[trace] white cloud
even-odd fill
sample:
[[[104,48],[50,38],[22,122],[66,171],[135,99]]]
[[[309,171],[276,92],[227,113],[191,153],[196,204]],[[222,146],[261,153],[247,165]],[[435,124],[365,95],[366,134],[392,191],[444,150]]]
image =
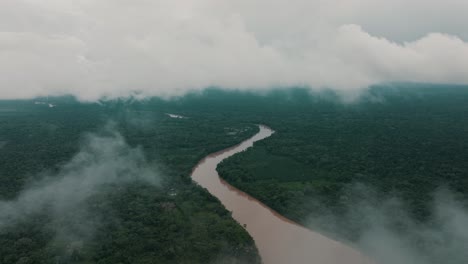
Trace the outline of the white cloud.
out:
[[[23,98],[41,95],[71,93],[82,99],[93,100],[105,96],[110,97],[125,96],[135,92],[145,95],[177,95],[193,89],[200,89],[213,85],[227,88],[260,89],[275,86],[307,85],[316,88],[328,87],[342,90],[359,89],[375,83],[394,81],[406,81],[468,83],[468,42],[464,41],[468,36],[466,31],[468,2],[459,0],[437,1],[397,1],[345,0],[281,1],[277,0],[235,1],[195,0],[188,1],[148,0],[2,0],[0,6],[0,98]]]

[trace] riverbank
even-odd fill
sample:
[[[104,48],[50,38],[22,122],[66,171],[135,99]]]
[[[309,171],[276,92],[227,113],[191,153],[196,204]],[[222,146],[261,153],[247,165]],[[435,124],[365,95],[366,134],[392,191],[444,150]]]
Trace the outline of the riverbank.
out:
[[[299,263],[308,263],[333,264],[348,263],[353,264],[370,263],[368,259],[355,250],[345,245],[330,239],[303,227],[283,217],[256,199],[230,185],[219,177],[216,168],[221,161],[253,146],[254,142],[264,139],[272,135],[274,131],[264,125],[259,125],[260,131],[252,137],[233,147],[211,154],[201,161],[194,169],[192,173],[192,179],[220,200],[227,210],[231,211],[234,219],[246,228],[255,241],[256,245],[265,264]]]

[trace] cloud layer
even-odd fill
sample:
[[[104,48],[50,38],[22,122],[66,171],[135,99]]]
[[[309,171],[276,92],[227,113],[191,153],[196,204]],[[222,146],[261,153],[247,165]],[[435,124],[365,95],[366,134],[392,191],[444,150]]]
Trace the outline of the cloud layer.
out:
[[[333,0],[293,1],[240,0],[236,1],[196,0],[184,1],[156,0],[73,0],[2,0],[0,6],[0,98],[25,98],[43,95],[73,94],[84,100],[95,100],[99,98],[127,96],[132,94],[170,96],[211,86],[240,89],[263,89],[272,87],[297,85],[344,90],[362,89],[371,84],[394,81],[406,81],[468,84],[468,34],[466,30],[468,5],[465,0],[429,1],[416,0],[410,1]]]

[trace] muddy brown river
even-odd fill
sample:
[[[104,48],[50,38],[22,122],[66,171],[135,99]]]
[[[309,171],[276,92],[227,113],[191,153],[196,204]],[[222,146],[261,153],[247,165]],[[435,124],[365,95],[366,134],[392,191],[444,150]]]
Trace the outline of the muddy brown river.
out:
[[[254,198],[230,185],[220,178],[216,170],[217,165],[223,160],[252,146],[254,142],[271,136],[274,132],[270,128],[260,125],[260,130],[257,134],[238,145],[210,155],[201,161],[192,172],[192,179],[220,200],[223,205],[232,213],[233,218],[243,226],[254,239],[264,264],[299,264],[303,263],[312,264],[368,264],[372,262],[355,249],[303,227],[285,218]]]

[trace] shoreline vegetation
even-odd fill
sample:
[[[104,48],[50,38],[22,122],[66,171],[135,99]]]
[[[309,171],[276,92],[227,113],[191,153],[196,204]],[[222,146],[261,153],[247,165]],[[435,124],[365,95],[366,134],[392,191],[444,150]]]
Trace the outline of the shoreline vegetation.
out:
[[[315,92],[305,89],[279,89],[260,95],[256,93],[210,89],[168,101],[156,98],[144,100],[121,99],[94,103],[81,103],[70,97],[47,98],[54,107],[34,103],[43,99],[0,101],[0,206],[8,206],[45,179],[57,180],[76,155],[83,152],[83,136],[90,133],[107,137],[111,134],[102,130],[110,119],[116,132],[122,136],[128,146],[118,155],[141,151],[149,167],[154,168],[160,182],[155,186],[140,181],[102,185],[97,192],[83,200],[78,208],[71,208],[58,215],[48,208],[0,229],[0,263],[155,263],[224,263],[259,263],[258,252],[252,239],[221,204],[205,190],[193,184],[190,176],[193,166],[208,154],[241,142],[258,132],[254,124],[263,123],[277,132],[271,137],[256,143],[255,147],[224,161],[218,168],[219,174],[231,184],[291,219],[315,228],[342,240],[358,241],[364,228],[346,214],[358,200],[375,200],[377,205],[389,197],[398,197],[408,213],[407,217],[393,217],[390,226],[400,233],[411,233],[411,227],[404,219],[409,218],[419,225],[435,225],[431,208],[432,194],[441,186],[450,190],[465,209],[468,198],[467,137],[468,87],[462,86],[414,84],[395,84],[387,86],[374,87],[353,102],[342,102],[340,96],[327,91]],[[359,196],[349,190],[349,186],[364,185],[370,194]],[[415,242],[421,252],[427,252],[431,245],[416,237]],[[330,217],[317,222],[308,222],[319,214]],[[452,256],[452,263],[458,264],[463,255]],[[69,239],[63,239],[62,231],[70,232]],[[171,118],[167,113],[190,118]],[[429,252],[436,262],[441,260]]]
[[[1,208],[11,205],[35,206],[18,202],[26,194],[41,191],[41,187],[34,187],[34,182],[40,183],[47,178],[51,183],[72,180],[78,183],[83,175],[76,172],[89,170],[86,164],[63,179],[62,171],[69,169],[71,160],[83,153],[83,137],[91,133],[112,142],[112,133],[118,133],[123,137],[129,149],[141,150],[159,184],[154,185],[138,180],[95,185],[92,181],[75,196],[64,196],[76,206],[63,208],[58,214],[52,210],[57,203],[63,202],[63,197],[44,192],[45,209],[20,218],[17,222],[9,223],[9,219],[0,218],[0,263],[208,263],[259,263],[260,259],[253,241],[246,231],[233,220],[229,212],[205,190],[191,182],[190,172],[200,159],[212,152],[238,143],[256,133],[257,128],[252,125],[224,120],[220,116],[191,112],[190,119],[175,119],[165,114],[169,111],[157,104],[145,104],[150,109],[140,109],[127,103],[85,104],[66,98],[54,99],[54,108],[36,105],[31,101],[0,102],[0,108],[11,109],[0,114],[0,136],[3,143],[0,158],[0,186]],[[104,128],[109,119],[112,123],[110,131]],[[230,130],[240,131],[234,135],[227,135]],[[130,151],[125,148],[116,152],[122,152],[126,155]],[[81,197],[89,191],[95,190],[91,195]],[[57,191],[69,193],[66,189]],[[90,153],[97,156],[102,153]],[[42,201],[33,201],[38,205]]]
[[[466,215],[468,196],[468,163],[468,137],[467,133],[468,121],[465,117],[468,113],[468,87],[453,88],[422,86],[409,89],[376,89],[359,101],[348,104],[336,104],[305,95],[294,99],[296,104],[284,102],[274,115],[265,116],[265,123],[277,132],[272,137],[256,143],[255,147],[231,157],[218,166],[218,174],[230,184],[256,198],[286,217],[336,239],[354,243],[359,249],[369,234],[369,228],[382,228],[397,240],[413,242],[411,248],[420,259],[431,258],[421,263],[439,263],[450,258],[452,263],[464,263],[465,253],[450,245],[447,250],[441,250],[437,243],[446,239],[462,239],[440,217],[440,191],[446,189],[457,205],[456,215]],[[434,237],[427,237],[424,233],[434,233]],[[452,208],[450,203],[441,206]]]

